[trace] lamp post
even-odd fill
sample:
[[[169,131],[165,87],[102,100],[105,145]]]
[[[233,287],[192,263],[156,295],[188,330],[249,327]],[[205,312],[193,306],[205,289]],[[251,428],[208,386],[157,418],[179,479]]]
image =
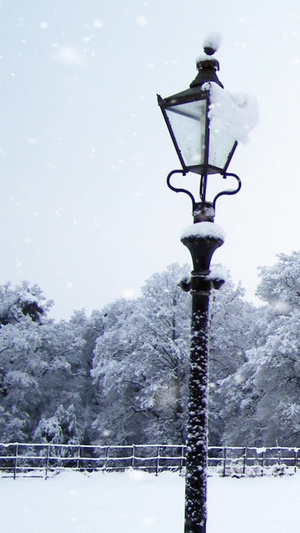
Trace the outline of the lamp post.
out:
[[[241,182],[238,176],[227,171],[229,164],[237,145],[237,141],[234,135],[234,128],[222,127],[222,116],[226,116],[230,109],[226,102],[225,91],[217,76],[220,64],[213,56],[216,50],[214,39],[207,39],[204,45],[204,54],[197,63],[198,74],[187,90],[163,99],[158,95],[158,101],[182,167],[180,170],[174,170],[168,175],[167,184],[172,191],[186,193],[192,201],[193,223],[183,234],[181,240],[191,253],[193,268],[190,281],[183,286],[184,290],[190,291],[192,299],[190,363],[186,472],[185,515],[185,533],[205,533],[207,516],[206,508],[207,490],[207,434],[208,430],[207,403],[208,368],[208,325],[210,292],[212,288],[217,289],[225,282],[221,276],[210,271],[211,259],[215,250],[223,244],[224,239],[223,232],[214,222],[216,201],[220,196],[236,194],[241,189]],[[196,200],[192,192],[184,187],[175,187],[171,181],[175,174],[180,174],[184,177],[189,172],[199,175],[199,200]],[[208,187],[217,174],[234,182],[234,188],[217,192],[212,200],[208,199]]]

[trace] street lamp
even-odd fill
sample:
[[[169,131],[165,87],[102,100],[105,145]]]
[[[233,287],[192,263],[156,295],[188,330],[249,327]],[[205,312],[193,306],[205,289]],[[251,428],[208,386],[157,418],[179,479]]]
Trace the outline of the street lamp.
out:
[[[167,184],[172,191],[186,193],[191,198],[194,223],[182,234],[181,241],[190,251],[193,263],[193,269],[190,282],[183,284],[182,288],[192,294],[192,303],[190,363],[186,473],[185,516],[185,533],[206,533],[207,465],[207,437],[208,427],[207,404],[208,366],[208,324],[210,292],[212,288],[218,289],[224,282],[221,276],[210,271],[210,264],[214,251],[224,243],[223,231],[214,222],[216,200],[221,196],[235,194],[241,189],[241,181],[237,175],[228,172],[228,167],[239,140],[238,130],[249,128],[243,112],[247,102],[241,100],[237,101],[226,92],[218,78],[219,63],[213,56],[217,48],[215,36],[210,35],[204,44],[204,53],[197,63],[198,74],[187,90],[163,99],[158,95],[158,101],[182,167],[180,170],[174,170],[168,175]],[[187,188],[174,186],[171,182],[173,175],[178,173],[184,176],[190,172],[197,174],[199,182],[199,200],[195,199],[194,194]],[[217,173],[226,180],[229,176],[234,185],[233,189],[220,190],[211,200],[207,198],[208,188]],[[236,124],[241,117],[240,126]]]

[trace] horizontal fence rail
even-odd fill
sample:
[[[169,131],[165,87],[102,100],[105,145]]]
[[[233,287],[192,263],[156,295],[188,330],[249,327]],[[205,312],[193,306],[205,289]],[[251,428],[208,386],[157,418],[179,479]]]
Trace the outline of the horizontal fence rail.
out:
[[[164,470],[184,471],[186,449],[185,445],[144,445],[110,446],[23,443],[0,443],[0,472],[2,477],[15,477],[25,476],[48,477],[63,469],[71,469],[79,471],[123,471],[131,468],[158,473]],[[208,464],[209,474],[216,473],[223,476],[227,476],[264,475],[269,474],[282,475],[287,472],[295,472],[299,466],[300,456],[300,448],[276,447],[263,448],[249,447],[208,447]]]

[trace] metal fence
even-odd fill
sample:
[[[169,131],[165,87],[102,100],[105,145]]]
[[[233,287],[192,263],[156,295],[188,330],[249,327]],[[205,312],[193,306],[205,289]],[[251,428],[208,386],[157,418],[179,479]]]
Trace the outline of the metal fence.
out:
[[[45,444],[27,443],[0,443],[0,472],[2,477],[34,476],[47,478],[61,470],[67,468],[79,471],[123,471],[131,468],[158,473],[164,470],[174,470],[184,473],[186,447],[182,445],[146,445],[110,446]],[[240,476],[276,474],[281,475],[287,472],[295,472],[299,466],[300,456],[300,448],[277,447],[269,448],[243,447],[208,447],[208,464],[209,474],[216,473],[223,476]]]
[[[122,471],[132,468],[157,473],[162,470],[177,470],[182,471],[185,463],[185,446],[165,445],[145,445],[111,446],[76,445],[17,443],[0,444],[0,471],[3,477],[13,477],[29,475],[47,478],[51,473],[68,468],[79,471]]]

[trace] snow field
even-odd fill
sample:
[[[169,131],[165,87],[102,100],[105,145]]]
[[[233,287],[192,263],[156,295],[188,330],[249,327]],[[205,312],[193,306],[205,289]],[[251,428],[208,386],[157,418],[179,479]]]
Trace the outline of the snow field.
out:
[[[183,533],[184,479],[175,473],[165,472],[157,476],[136,471],[121,473],[103,473],[83,474],[70,471],[61,473],[47,480],[35,478],[0,479],[1,530],[15,533]],[[299,506],[300,490],[300,475],[277,478],[272,477],[239,479],[213,477],[208,479],[208,533],[270,533],[299,533],[300,510]]]

